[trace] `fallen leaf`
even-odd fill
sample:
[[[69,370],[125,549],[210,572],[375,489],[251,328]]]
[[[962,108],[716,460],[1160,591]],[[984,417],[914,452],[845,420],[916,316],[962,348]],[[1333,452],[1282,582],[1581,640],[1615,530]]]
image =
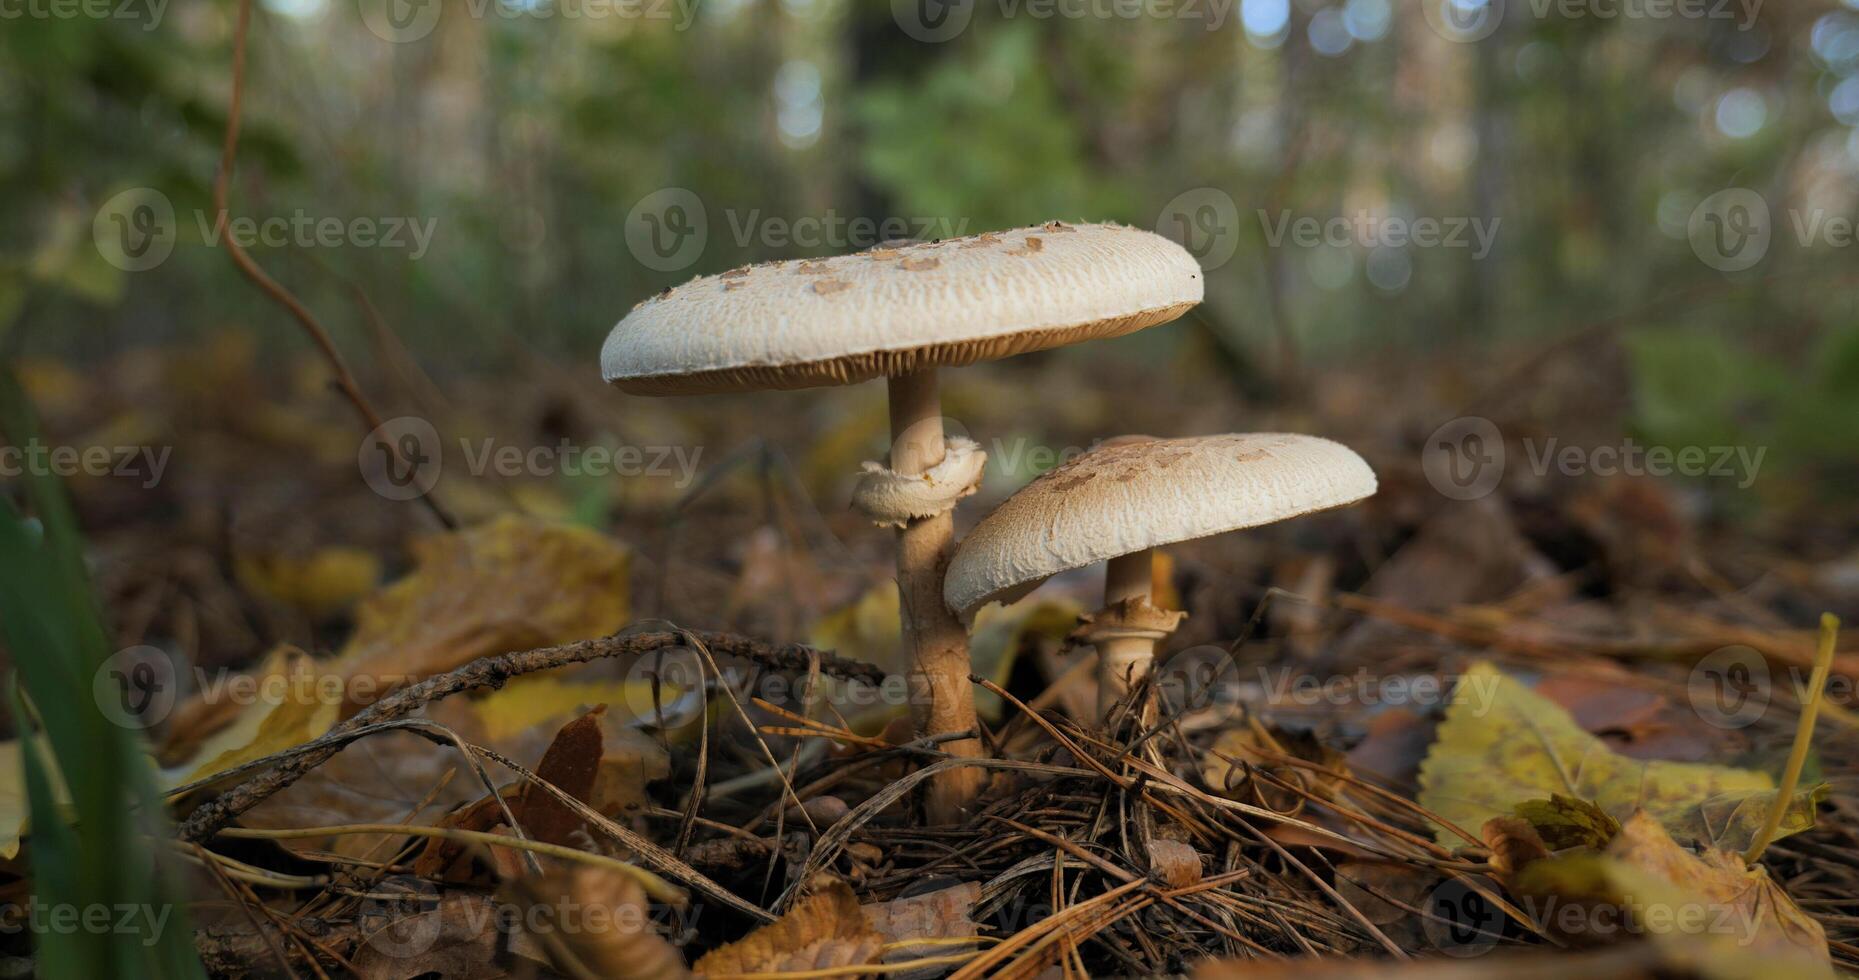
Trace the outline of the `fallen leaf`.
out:
[[[502,688],[473,701],[484,735],[495,742],[503,742],[538,724],[554,723],[559,726],[563,719],[597,704],[609,705],[609,719],[629,722],[635,715],[631,706],[644,706],[649,714],[652,701],[651,682],[646,680],[600,681],[566,680],[551,673],[537,673],[512,679]],[[666,681],[660,684],[660,699],[668,704],[684,692],[674,684]]]
[[[1754,977],[1833,977],[1826,938],[1820,925],[1800,909],[1761,866],[1747,866],[1739,854],[1710,847],[1696,854],[1680,846],[1656,818],[1642,810],[1629,817],[1605,848],[1547,857],[1528,864],[1510,875],[1510,884],[1544,929],[1577,946],[1603,944],[1644,935],[1659,943],[1703,948],[1707,953],[1698,967],[1705,976],[1725,980]]]
[[[282,555],[240,555],[234,558],[235,577],[243,587],[319,619],[334,615],[347,609],[378,585],[382,573],[380,560],[371,552],[357,548],[336,546],[319,549],[306,556]]]
[[[439,897],[421,882],[402,899],[372,897],[364,903],[358,923],[363,940],[350,957],[355,976],[363,980],[411,980],[437,977],[446,980],[494,980],[509,975],[497,962],[499,941],[496,910],[487,895],[454,891]]]
[[[643,802],[645,780],[668,772],[668,762],[660,749],[643,734],[609,723],[602,705],[561,726],[533,768],[537,777],[608,817]],[[536,783],[526,780],[520,785],[500,792],[526,838],[573,847],[586,830],[586,821]],[[473,863],[463,859],[473,849],[451,840],[429,839],[415,866],[420,875],[470,879]],[[447,817],[446,825],[488,832],[507,821],[503,806],[495,796],[486,796]],[[500,870],[518,866],[515,854],[493,853]],[[610,729],[630,733],[610,738]],[[650,759],[659,763],[648,769]]]
[[[982,886],[976,882],[965,882],[920,894],[901,896],[886,902],[870,903],[861,907],[865,920],[886,944],[901,944],[915,941],[971,938],[979,936],[979,926],[970,916],[982,896]],[[972,947],[957,944],[916,942],[911,945],[896,945],[884,956],[885,962],[897,962],[927,956],[952,954]]]
[[[1182,841],[1158,838],[1147,841],[1146,849],[1149,862],[1149,870],[1171,888],[1178,889],[1190,886],[1200,881],[1203,873],[1202,856],[1192,845]]]
[[[523,931],[511,944],[521,953],[526,939],[542,953],[544,960],[566,976],[595,976],[607,980],[678,980],[691,976],[681,953],[655,931],[645,896],[637,881],[607,869],[579,866],[552,868],[540,877],[519,877],[506,882],[502,891],[523,909]]]
[[[14,738],[0,743],[0,861],[10,862],[19,856],[22,838],[26,833],[30,809],[24,786],[24,763],[21,757],[22,743]],[[68,806],[72,800],[62,772],[56,766],[46,766],[48,778],[52,780],[57,804],[61,807]],[[6,870],[17,872],[17,867]]]
[[[1654,815],[1677,837],[1735,850],[1747,849],[1775,792],[1774,780],[1766,773],[1717,765],[1631,759],[1614,753],[1599,738],[1582,730],[1562,708],[1485,662],[1478,662],[1460,681],[1434,744],[1420,770],[1420,804],[1454,824],[1475,832],[1487,819],[1510,815],[1520,803],[1562,795],[1592,801],[1617,820],[1643,808]],[[1813,827],[1816,801],[1828,791],[1823,783],[1796,792],[1778,837]],[[1436,835],[1447,846],[1463,843],[1458,834],[1442,825]]]
[[[1553,852],[1578,847],[1601,848],[1621,831],[1619,822],[1595,805],[1584,800],[1556,795],[1546,800],[1532,800],[1519,804],[1516,809],[1517,816],[1528,822],[1547,848]]]
[[[288,647],[275,650],[256,674],[229,680],[201,696],[208,701],[223,699],[241,706],[228,725],[202,741],[192,758],[201,760],[186,777],[175,784],[201,779],[303,743],[322,735],[336,721],[340,706],[339,687],[308,653]]]
[[[830,879],[797,902],[776,922],[760,927],[743,938],[705,954],[694,965],[694,972],[712,979],[743,974],[815,970],[876,963],[885,937],[868,922],[850,886],[837,879]]]
[[[1691,957],[1658,949],[1648,944],[1623,946],[1582,953],[1560,951],[1499,954],[1457,961],[1434,957],[1399,962],[1332,956],[1284,959],[1210,960],[1202,962],[1191,974],[1192,980],[1565,980],[1571,976],[1589,980],[1650,980],[1680,971]]]
[[[591,802],[604,748],[601,716],[604,712],[604,706],[579,717],[562,728],[535,768],[537,777],[583,803]],[[526,834],[533,839],[567,846],[585,826],[585,821],[535,782],[525,781],[519,791],[515,814]]]
[[[603,636],[617,631],[628,620],[630,552],[590,529],[506,515],[476,528],[422,538],[414,544],[415,571],[359,605],[356,632],[331,667],[349,679],[353,694],[377,697],[398,686],[454,668],[479,657]]]

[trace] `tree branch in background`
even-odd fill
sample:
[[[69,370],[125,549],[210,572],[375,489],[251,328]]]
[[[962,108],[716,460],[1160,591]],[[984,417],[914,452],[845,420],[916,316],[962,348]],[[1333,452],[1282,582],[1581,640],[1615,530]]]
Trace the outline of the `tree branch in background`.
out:
[[[300,323],[332,368],[336,388],[343,394],[371,433],[384,423],[367,399],[326,329],[294,295],[263,271],[238,242],[226,233],[229,220],[229,190],[236,157],[245,75],[245,59],[252,0],[239,0],[234,39],[232,81],[221,159],[213,186],[216,236],[239,271],[286,310]],[[417,497],[446,529],[456,528],[456,522],[430,489]],[[398,466],[418,466],[424,461],[408,461],[390,440],[383,440]]]

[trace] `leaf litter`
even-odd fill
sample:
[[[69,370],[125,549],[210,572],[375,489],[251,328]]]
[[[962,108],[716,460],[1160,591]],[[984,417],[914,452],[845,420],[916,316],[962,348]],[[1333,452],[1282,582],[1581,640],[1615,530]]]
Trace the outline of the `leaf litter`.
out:
[[[99,576],[125,636],[185,636],[193,663],[247,664],[257,697],[200,694],[175,708],[156,751],[182,817],[340,732],[344,747],[236,815],[237,833],[208,838],[202,874],[240,883],[196,939],[215,975],[509,976],[870,975],[1145,973],[1199,969],[1204,976],[1442,975],[1791,976],[1859,969],[1851,897],[1859,880],[1849,723],[1829,704],[1809,767],[1759,861],[1743,860],[1769,814],[1799,688],[1773,684],[1774,715],[1740,731],[1696,733],[1684,713],[1690,667],[1726,642],[1746,643],[1780,675],[1814,661],[1813,634],[1787,625],[1840,597],[1803,561],[1771,556],[1796,592],[1725,596],[1686,571],[1704,531],[1658,546],[1631,532],[1632,515],[1681,513],[1647,493],[1589,492],[1440,512],[1395,453],[1376,459],[1389,488],[1370,514],[1170,553],[1164,593],[1193,614],[1175,652],[1212,644],[1239,678],[1210,700],[1175,704],[1165,684],[1138,689],[1167,708],[1149,729],[1131,712],[1107,729],[1088,718],[1090,672],[1065,637],[1096,583],[1069,577],[977,625],[978,684],[993,752],[983,804],[964,825],[923,826],[911,796],[937,758],[881,699],[850,711],[862,661],[887,674],[900,664],[885,545],[841,514],[812,509],[883,435],[879,412],[848,410],[816,456],[788,464],[763,452],[698,504],[541,482],[512,487],[447,483],[465,529],[415,539],[352,494],[353,438],[346,421],[305,396],[249,418],[211,421],[246,451],[301,455],[286,502],[242,515],[233,551],[206,562],[187,525],[126,527]],[[1472,685],[1452,703],[1302,702],[1247,672],[1289,665],[1301,672]],[[1489,955],[1442,964],[1438,896],[1472,893],[1500,910]],[[1106,407],[978,382],[949,400],[1073,403],[1073,431],[1104,431]],[[650,654],[533,657],[547,667],[483,681],[485,659],[581,643]],[[125,383],[71,412],[158,414],[163,396]],[[193,391],[211,391],[251,368],[235,345],[194,365]],[[1689,933],[1634,914],[1700,905],[1727,917],[1724,930]],[[369,721],[368,706],[428,681],[448,689],[402,716]],[[549,394],[550,410],[586,427],[599,397]],[[584,501],[617,518],[617,536],[561,522]],[[755,643],[690,642],[681,624],[740,629]],[[1608,935],[1586,925],[1605,907],[1638,924]],[[658,405],[640,405],[639,427],[689,425]],[[346,542],[268,531],[295,526],[344,527]],[[639,516],[689,506],[674,536]],[[603,908],[601,928],[567,928],[563,914]],[[1582,908],[1572,934],[1539,911]],[[1833,651],[1840,677],[1855,663],[1851,644]],[[1293,583],[1296,596],[1268,599],[1265,583]]]

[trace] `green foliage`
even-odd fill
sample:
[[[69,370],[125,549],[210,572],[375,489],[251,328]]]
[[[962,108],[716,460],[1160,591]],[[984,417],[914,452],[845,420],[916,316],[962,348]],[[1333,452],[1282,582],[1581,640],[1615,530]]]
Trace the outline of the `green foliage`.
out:
[[[866,132],[861,161],[905,216],[967,216],[971,232],[1060,218],[1079,219],[1129,215],[1134,208],[1130,189],[1101,179],[1087,167],[1091,156],[1079,124],[1071,118],[1042,62],[1041,34],[1028,23],[992,25],[957,57],[940,60],[922,78],[878,84],[854,96],[854,111]]]
[[[150,837],[163,831],[163,805],[148,761],[135,735],[106,718],[95,701],[92,681],[105,666],[109,645],[94,605],[74,519],[56,481],[47,475],[25,477],[33,521],[0,500],[0,628],[25,690],[15,714],[21,720],[22,756],[31,823],[29,851],[38,905],[61,917],[34,920],[39,975],[53,977],[189,978],[203,976],[191,945],[192,935],[172,881]],[[29,406],[10,372],[0,372],[0,429],[17,445],[37,435]],[[86,909],[112,909],[109,932],[36,927],[76,912],[81,923]],[[70,811],[59,805],[58,784],[69,790]],[[126,907],[139,910],[135,916],[115,914]],[[117,932],[119,921],[132,928]]]
[[[1859,452],[1859,431],[1851,423],[1859,407],[1859,321],[1828,332],[1800,364],[1791,364],[1718,333],[1686,327],[1639,331],[1626,337],[1634,386],[1635,428],[1648,440],[1662,445],[1767,447],[1765,464],[1799,473],[1830,465],[1848,465]]]

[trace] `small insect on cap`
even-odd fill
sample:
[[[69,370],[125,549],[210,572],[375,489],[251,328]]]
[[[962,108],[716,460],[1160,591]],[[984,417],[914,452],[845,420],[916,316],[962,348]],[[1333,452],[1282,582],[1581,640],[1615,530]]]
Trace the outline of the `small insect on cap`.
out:
[[[933,242],[882,247],[833,258],[752,265],[693,280],[641,302],[612,330],[602,349],[603,378],[629,393],[658,395],[801,388],[848,384],[940,366],[957,366],[1137,331],[1175,319],[1203,298],[1203,276],[1193,257],[1178,245],[1151,232],[1114,224],[1050,224]]]
[[[944,598],[950,606],[966,617],[991,601],[1012,601],[1060,572],[1165,545],[1271,523],[1352,503],[1374,494],[1378,484],[1365,460],[1346,446],[1315,436],[1269,433],[1216,435],[1171,439],[1128,437],[1107,442],[1048,471],[1006,500],[963,540],[945,576]]]

